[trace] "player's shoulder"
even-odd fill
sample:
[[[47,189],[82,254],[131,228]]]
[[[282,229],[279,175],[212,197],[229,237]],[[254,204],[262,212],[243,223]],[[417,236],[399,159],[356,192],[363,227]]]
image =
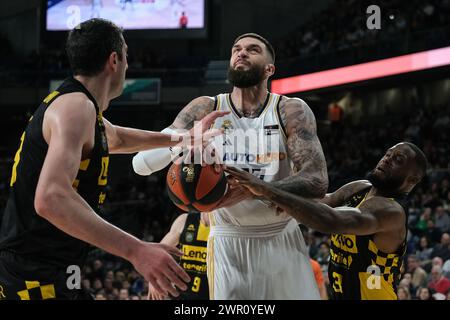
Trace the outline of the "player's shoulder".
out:
[[[306,102],[302,99],[297,97],[293,97],[281,96],[281,100],[279,104],[279,109],[282,114],[286,114],[286,116],[296,118],[302,115],[310,118],[314,118],[314,115],[311,109]]]
[[[363,180],[356,180],[348,183],[341,187],[343,189],[351,192],[356,193],[372,186],[372,185],[370,182],[370,181],[362,179]]]
[[[60,96],[56,97],[49,107],[49,109],[53,109],[62,112],[69,112],[76,115],[77,114],[95,113],[95,106],[93,102],[87,95],[82,92],[70,92],[72,93],[67,93]]]
[[[361,204],[360,209],[371,213],[376,216],[383,218],[383,217],[388,216],[392,219],[398,219],[398,221],[403,221],[405,217],[405,213],[404,209],[401,204],[396,201],[392,198],[381,196],[375,196],[365,201]]]
[[[351,197],[360,192],[371,187],[373,185],[367,180],[358,180],[347,183],[334,192],[328,195],[330,199],[330,203],[332,203],[332,206],[340,206]]]
[[[283,95],[281,95],[281,99],[280,103],[281,105],[297,107],[308,107],[308,105],[303,99],[296,97],[290,97]]]
[[[195,98],[188,104],[199,107],[209,107],[213,108],[215,103],[216,97],[212,96],[200,96]]]

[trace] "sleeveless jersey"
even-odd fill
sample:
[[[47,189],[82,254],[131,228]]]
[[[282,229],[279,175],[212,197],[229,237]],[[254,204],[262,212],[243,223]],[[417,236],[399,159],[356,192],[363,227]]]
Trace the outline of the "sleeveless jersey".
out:
[[[345,234],[335,234],[331,235],[330,262],[328,272],[333,299],[340,300],[386,300],[397,299],[396,292],[396,283],[400,280],[402,263],[406,248],[406,236],[399,248],[396,252],[387,254],[378,249],[373,239],[373,235],[360,236]],[[370,187],[357,193],[348,199],[345,206],[358,208],[365,200],[365,198],[370,189]],[[406,203],[406,196],[399,198],[392,198],[392,201],[396,201],[403,207],[407,222],[408,209]]]
[[[216,101],[216,110],[231,112],[229,114],[217,119],[212,127],[225,129],[224,135],[215,137],[214,144],[225,164],[243,169],[268,182],[279,180],[293,174],[293,164],[288,157],[286,132],[280,119],[279,106],[282,96],[268,92],[264,106],[257,118],[247,118],[241,116],[231,100],[231,94],[221,94],[215,97]],[[277,216],[275,210],[270,208],[267,203],[260,200],[251,199],[242,201],[234,206],[214,210],[214,225],[221,225],[254,226],[271,224],[292,219],[284,215]]]
[[[181,291],[179,297],[174,299],[183,300],[209,300],[209,289],[208,287],[206,259],[207,253],[207,243],[209,232],[209,226],[204,225],[201,221],[201,213],[188,213],[183,231],[180,236],[179,244],[180,248],[184,254],[181,258],[180,265],[190,276],[191,280],[186,291]]]
[[[0,230],[0,251],[4,250],[27,257],[34,261],[38,261],[57,266],[82,265],[89,248],[88,244],[65,233],[37,214],[34,207],[34,198],[39,177],[48,149],[48,145],[44,139],[42,126],[45,112],[54,100],[62,95],[75,92],[82,92],[94,103],[97,116],[95,127],[95,142],[89,159],[80,162],[79,168],[76,178],[73,182],[73,187],[80,195],[94,210],[98,210],[98,205],[102,203],[106,197],[105,190],[107,183],[107,176],[109,159],[108,154],[108,147],[102,115],[94,98],[80,82],[73,78],[68,78],[54,91],[47,96],[35,112],[22,135],[19,148],[15,156],[10,185],[10,191]]]

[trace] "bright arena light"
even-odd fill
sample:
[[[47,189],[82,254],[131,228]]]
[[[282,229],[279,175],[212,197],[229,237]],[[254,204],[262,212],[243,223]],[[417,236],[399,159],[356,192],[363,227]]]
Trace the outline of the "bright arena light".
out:
[[[448,65],[450,65],[450,47],[437,49],[385,59],[333,69],[302,75],[275,80],[271,81],[271,91],[278,94],[286,94],[306,91],[351,83],[361,81],[405,73],[423,70]]]

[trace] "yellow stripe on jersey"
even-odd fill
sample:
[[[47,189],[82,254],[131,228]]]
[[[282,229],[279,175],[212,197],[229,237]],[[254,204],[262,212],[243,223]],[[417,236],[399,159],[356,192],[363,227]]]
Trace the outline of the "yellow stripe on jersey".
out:
[[[90,163],[90,159],[85,159],[87,160],[81,161],[79,169],[83,171],[86,171]]]
[[[48,96],[47,94],[47,97],[42,101],[47,104],[48,103],[61,92],[55,91],[51,92]]]
[[[204,225],[201,221],[199,224],[199,227],[197,235],[197,240],[200,241],[208,241],[209,233],[210,229],[209,226]]]
[[[25,132],[23,132],[23,133],[20,140],[21,140],[20,146],[19,147],[14,158],[14,163],[13,165],[11,178],[10,183],[10,187],[12,187],[16,181],[17,177],[17,167],[20,161],[20,156],[24,142],[25,136]]]

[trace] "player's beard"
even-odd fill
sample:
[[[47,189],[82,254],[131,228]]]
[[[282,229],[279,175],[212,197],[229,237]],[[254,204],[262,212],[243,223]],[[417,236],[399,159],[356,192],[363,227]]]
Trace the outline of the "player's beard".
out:
[[[381,178],[375,174],[375,169],[367,173],[367,178],[374,187],[381,193],[385,196],[393,196],[401,194],[399,190],[403,184],[405,179],[401,177],[396,177],[388,176],[390,177]]]
[[[235,87],[240,88],[247,88],[258,85],[264,78],[264,65],[251,65],[248,70],[236,70],[229,66],[228,73],[228,79],[231,84]]]

